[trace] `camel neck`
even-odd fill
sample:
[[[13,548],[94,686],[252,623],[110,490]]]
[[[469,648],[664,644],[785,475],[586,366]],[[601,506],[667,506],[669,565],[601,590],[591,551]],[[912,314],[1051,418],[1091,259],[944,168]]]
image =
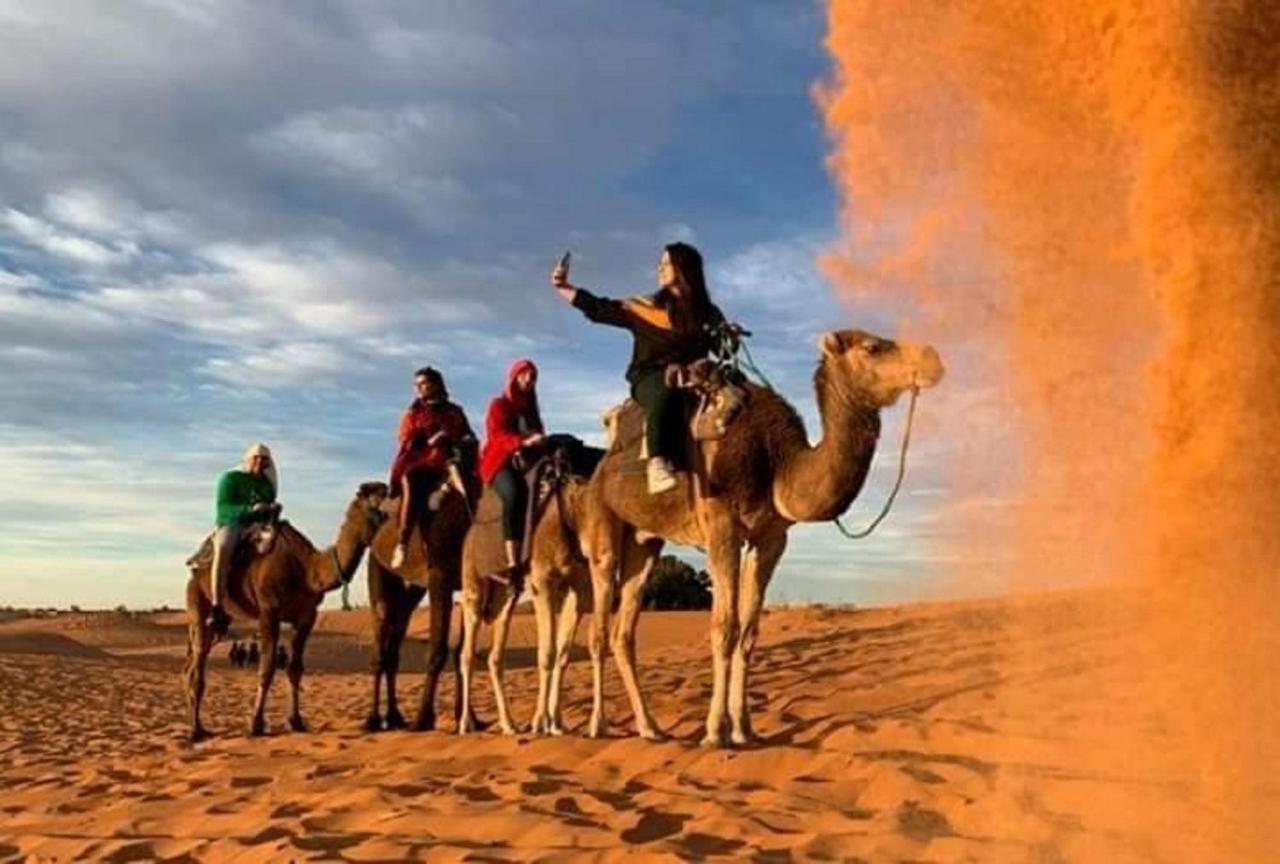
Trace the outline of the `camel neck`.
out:
[[[794,522],[828,521],[842,513],[859,493],[866,479],[879,435],[880,423],[878,410],[855,390],[845,388],[820,370],[815,379],[815,387],[822,424],[822,438],[816,445],[799,449],[791,454],[774,479],[774,501],[780,513]]]
[[[330,590],[335,586],[350,579],[358,565],[361,556],[364,550],[348,530],[344,527],[334,544],[322,550],[317,550],[312,559],[312,585],[322,590]]]

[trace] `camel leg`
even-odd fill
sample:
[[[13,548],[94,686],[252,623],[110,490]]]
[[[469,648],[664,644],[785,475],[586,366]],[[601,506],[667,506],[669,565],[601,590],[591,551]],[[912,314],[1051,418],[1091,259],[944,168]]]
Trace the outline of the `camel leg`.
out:
[[[711,698],[703,742],[705,746],[723,747],[727,744],[725,733],[730,658],[738,637],[738,596],[740,561],[740,547],[738,538],[732,530],[722,524],[708,529],[710,539],[707,560],[712,583],[713,599],[710,629],[713,681]]]
[[[554,610],[558,600],[558,592],[545,572],[534,572],[530,580],[537,633],[538,689],[535,712],[529,730],[534,734],[544,734],[549,732],[550,719],[549,708],[549,689],[552,672],[555,632]]]
[[[265,735],[265,707],[267,695],[273,679],[275,670],[275,661],[280,630],[280,622],[277,610],[264,610],[260,623],[260,640],[262,648],[259,663],[259,686],[249,733],[253,736]]]
[[[503,661],[508,638],[511,617],[520,593],[520,587],[516,579],[512,584],[504,589],[506,596],[494,622],[488,664],[498,716],[499,726],[504,735],[515,735],[516,731],[511,721],[502,680],[504,668]]]
[[[426,675],[419,712],[413,728],[417,731],[429,731],[434,729],[436,724],[435,699],[439,678],[448,657],[448,639],[452,607],[452,583],[443,572],[432,570],[428,576],[428,598],[430,614],[430,629],[428,645]]]
[[[548,732],[553,735],[562,735],[565,731],[562,724],[561,702],[563,675],[569,661],[570,653],[580,619],[580,611],[582,607],[580,594],[583,590],[582,585],[575,585],[561,595],[561,606],[555,628],[556,639],[554,664],[552,669],[549,698],[547,709],[548,717]]]
[[[364,724],[365,731],[378,733],[382,728],[380,701],[381,688],[386,662],[385,658],[388,628],[390,624],[389,616],[392,612],[391,584],[393,579],[399,580],[380,566],[370,551],[367,567],[367,580],[373,636],[371,661],[372,683],[372,703]]]
[[[314,613],[310,618],[295,624],[291,642],[289,662],[287,668],[287,675],[290,687],[290,696],[291,708],[289,722],[291,729],[296,732],[306,732],[307,728],[300,710],[300,687],[304,669],[304,651],[310,633],[315,623]]]
[[[786,532],[779,532],[766,538],[757,546],[749,546],[743,563],[741,585],[738,601],[738,618],[740,625],[740,633],[731,658],[728,703],[732,743],[741,745],[758,739],[751,726],[747,694],[749,665],[757,639],[761,609],[767,585],[786,547]]]
[[[643,591],[662,546],[661,542],[641,544],[632,541],[624,549],[621,577],[621,595],[618,615],[613,632],[613,650],[614,658],[632,707],[638,736],[647,740],[661,740],[664,736],[657,727],[645,703],[636,674],[636,628],[643,599]]]
[[[475,731],[470,701],[472,676],[476,651],[475,647],[476,639],[481,622],[481,610],[484,600],[482,594],[468,593],[462,597],[462,621],[463,629],[461,646],[459,652],[459,714],[457,720],[457,731],[461,736]]]
[[[617,540],[610,537],[611,542],[605,548],[589,553],[594,606],[591,631],[588,639],[593,675],[593,705],[587,733],[589,737],[598,738],[604,734],[606,727],[604,700],[604,665],[610,616],[613,604]]]
[[[193,591],[188,588],[188,643],[185,674],[186,692],[191,724],[190,739],[193,744],[206,739],[211,735],[202,723],[200,715],[205,688],[207,659],[213,643],[212,634],[205,624],[208,613],[204,610],[198,584]]]
[[[426,592],[421,586],[401,584],[394,605],[390,613],[391,623],[387,631],[383,655],[387,707],[385,725],[388,730],[400,730],[408,728],[408,724],[399,708],[397,693],[397,682],[403,644],[414,612]]]

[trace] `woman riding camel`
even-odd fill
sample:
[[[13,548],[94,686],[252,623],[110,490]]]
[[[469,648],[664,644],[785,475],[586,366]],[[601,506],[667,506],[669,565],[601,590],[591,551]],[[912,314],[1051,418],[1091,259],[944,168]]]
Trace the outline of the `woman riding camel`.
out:
[[[721,312],[710,300],[705,283],[701,254],[691,245],[679,242],[666,245],[657,268],[659,292],[622,301],[600,297],[569,283],[567,263],[563,261],[552,271],[552,284],[563,298],[581,311],[590,321],[630,329],[634,338],[633,354],[626,373],[633,398],[644,410],[648,458],[646,475],[649,494],[657,494],[674,488],[673,459],[682,444],[679,435],[680,394],[666,386],[665,371],[669,364],[684,365],[707,356],[713,346],[709,329],[725,321]]]
[[[236,551],[248,528],[255,523],[269,520],[278,515],[280,508],[276,501],[279,485],[277,469],[269,449],[265,444],[257,443],[248,447],[242,457],[239,467],[225,472],[218,479],[215,495],[215,530],[213,536],[213,556],[211,570],[211,609],[207,623],[216,637],[226,635],[231,619],[223,607],[227,581]]]
[[[545,436],[536,393],[537,369],[531,360],[524,359],[514,362],[508,371],[503,394],[491,400],[486,417],[486,440],[480,457],[479,472],[481,479],[492,487],[501,500],[503,537],[508,566],[505,578],[510,579],[518,575],[528,492],[525,475],[528,451],[542,442]]]
[[[391,469],[390,487],[392,496],[400,495],[399,528],[391,563],[393,570],[404,564],[408,541],[416,525],[421,529],[427,498],[445,480],[454,448],[461,451],[465,475],[474,463],[475,437],[461,407],[449,401],[442,374],[434,368],[424,367],[416,372],[414,378],[415,398],[401,418],[398,433],[399,450]]]

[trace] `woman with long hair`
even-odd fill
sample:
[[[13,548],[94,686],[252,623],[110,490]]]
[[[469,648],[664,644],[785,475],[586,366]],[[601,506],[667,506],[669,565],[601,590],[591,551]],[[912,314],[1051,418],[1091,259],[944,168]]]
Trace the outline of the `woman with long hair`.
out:
[[[622,301],[601,297],[569,283],[567,264],[562,261],[552,272],[551,282],[562,298],[580,310],[590,321],[629,329],[634,337],[632,356],[626,374],[632,396],[644,411],[648,459],[646,469],[648,491],[654,495],[676,487],[673,464],[681,446],[679,431],[680,395],[666,385],[665,371],[668,364],[687,364],[706,356],[712,348],[711,328],[725,321],[722,314],[710,299],[706,285],[701,254],[690,244],[678,242],[665,246],[657,268],[659,292]]]
[[[537,369],[532,360],[522,359],[514,362],[509,369],[502,394],[491,401],[486,416],[486,440],[480,456],[479,471],[481,480],[492,487],[502,501],[502,522],[504,543],[508,564],[507,579],[519,575],[520,555],[529,490],[525,478],[529,452],[545,439],[536,393]]]
[[[443,482],[454,449],[460,451],[467,465],[473,464],[475,439],[463,410],[449,399],[442,374],[432,367],[423,367],[414,374],[414,399],[401,417],[397,435],[398,451],[391,469],[390,486],[392,497],[400,497],[397,543],[390,564],[396,570],[405,562],[408,542],[416,526],[425,538],[425,503],[431,492]]]

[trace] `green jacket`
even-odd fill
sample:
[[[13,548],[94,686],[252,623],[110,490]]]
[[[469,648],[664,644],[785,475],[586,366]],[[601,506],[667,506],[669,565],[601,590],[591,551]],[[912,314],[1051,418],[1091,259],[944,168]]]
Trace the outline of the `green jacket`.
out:
[[[215,512],[215,526],[220,527],[251,522],[258,516],[253,510],[254,505],[260,503],[272,503],[275,499],[275,490],[266,476],[235,469],[223,473],[217,482]]]

